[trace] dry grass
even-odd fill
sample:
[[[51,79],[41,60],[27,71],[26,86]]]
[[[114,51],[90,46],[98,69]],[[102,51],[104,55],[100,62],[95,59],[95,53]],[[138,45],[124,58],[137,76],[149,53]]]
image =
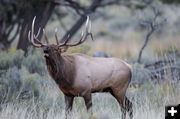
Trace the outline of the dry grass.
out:
[[[43,77],[44,84],[39,86],[40,92],[40,97],[36,98],[33,98],[29,100],[24,100],[20,101],[16,100],[1,105],[0,119],[65,119],[65,107],[63,95],[59,90],[55,83],[49,78]],[[129,88],[127,92],[128,97],[133,103],[134,119],[164,119],[165,114],[164,109],[165,105],[171,104],[175,104],[180,103],[180,91],[179,93],[180,87],[180,82],[176,83],[175,85],[171,85],[171,84],[167,82],[163,82],[159,84],[152,84],[151,82],[147,82],[138,88]],[[119,106],[116,100],[109,94],[102,93],[93,94],[93,105],[92,109],[93,111],[93,115],[87,114],[85,107],[84,102],[82,98],[75,98],[74,105],[72,113],[69,116],[70,119],[120,119],[120,111]]]

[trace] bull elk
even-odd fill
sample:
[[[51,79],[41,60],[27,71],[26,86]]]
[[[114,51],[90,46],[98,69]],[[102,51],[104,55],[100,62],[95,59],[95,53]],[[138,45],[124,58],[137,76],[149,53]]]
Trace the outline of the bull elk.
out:
[[[88,35],[92,36],[91,29],[91,24],[87,16],[86,27],[84,34],[83,31],[79,41],[75,43],[68,43],[69,37],[62,43],[58,43],[57,31],[55,31],[55,38],[57,44],[48,44],[48,38],[43,28],[43,34],[46,41],[46,45],[38,40],[38,36],[40,32],[40,27],[36,36],[34,33],[35,16],[32,23],[32,29],[33,30],[29,31],[28,38],[31,44],[35,47],[43,49],[44,55],[46,62],[47,68],[50,75],[55,82],[63,93],[65,98],[66,108],[66,112],[72,110],[73,100],[75,96],[80,96],[84,98],[85,104],[88,111],[92,104],[92,93],[99,92],[108,92],[114,96],[120,105],[122,113],[122,119],[126,119],[126,112],[128,112],[131,119],[133,118],[132,104],[125,95],[129,84],[131,80],[132,73],[132,69],[130,65],[123,61],[119,59],[115,58],[97,58],[78,53],[67,55],[62,55],[62,53],[66,52],[67,48],[70,47],[76,46],[82,43],[86,40]]]

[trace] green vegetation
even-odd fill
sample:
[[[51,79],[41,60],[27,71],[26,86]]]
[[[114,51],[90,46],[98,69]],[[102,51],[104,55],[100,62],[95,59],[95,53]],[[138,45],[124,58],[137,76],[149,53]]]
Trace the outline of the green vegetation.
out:
[[[42,54],[38,49],[37,51],[29,52],[27,57],[24,57],[24,53],[21,51],[17,51],[1,52],[0,55],[5,57],[1,58],[1,66],[1,70],[0,85],[0,118],[12,118],[17,119],[21,118],[32,119],[37,119],[41,118],[46,119],[65,119],[65,110],[64,97],[55,83],[49,76],[46,71],[45,64]],[[159,80],[157,84],[149,80],[146,69],[143,68],[143,65],[135,64],[133,66],[133,81],[139,81],[140,85],[128,88],[127,95],[133,103],[134,115],[134,119],[151,119],[153,118],[160,119],[164,118],[164,106],[170,104],[175,104],[179,103],[180,93],[179,91],[180,83],[178,80],[175,84],[171,83],[171,79],[166,81]],[[119,106],[117,102],[111,95],[107,93],[102,94],[96,93],[98,94],[93,94],[93,115],[86,112],[86,109],[82,98],[75,98],[73,110],[71,114],[69,115],[70,119],[103,119],[107,117],[115,119],[120,119],[120,110]],[[90,49],[87,49],[86,45],[82,45],[82,46],[76,49],[69,50],[69,53],[74,52],[74,51],[79,52],[88,53]],[[16,57],[19,55],[21,57]]]
[[[27,68],[29,72],[34,73],[36,72],[40,74],[44,73],[46,71],[45,68],[45,62],[43,58],[42,53],[40,53],[40,52],[36,50],[37,51],[33,51],[30,49],[27,57],[24,56],[24,52],[21,50],[12,51],[8,51],[0,52],[0,74],[7,71],[10,68],[17,67],[19,69],[23,66]]]
[[[40,80],[40,76],[37,74],[30,74],[25,67],[23,67],[20,69],[13,67],[14,68],[9,68],[6,73],[2,74],[0,80],[0,103],[2,104],[7,103],[12,101],[21,100],[29,99],[35,97],[39,96],[38,83],[39,78]]]
[[[47,75],[43,76],[40,76],[36,74],[30,74],[24,69],[19,70],[18,72],[12,73],[16,69],[10,69],[6,74],[6,80],[14,80],[10,83],[6,81],[6,85],[10,85],[8,86],[15,88],[7,93],[9,96],[5,98],[6,102],[1,101],[1,105],[0,118],[15,118],[37,119],[41,118],[46,119],[63,119],[65,115],[64,110],[65,112],[65,106],[64,102],[63,95],[55,84]],[[133,87],[128,89],[127,94],[130,99],[133,103],[135,105],[133,106],[135,119],[145,119],[143,118],[151,119],[153,118],[160,119],[164,118],[164,106],[168,104],[175,104],[179,103],[180,93],[178,88],[180,87],[180,81],[174,85],[168,82],[162,82],[158,84],[154,84],[147,81],[141,87],[133,88]],[[120,110],[118,104],[114,98],[109,94],[93,94],[93,114],[92,116],[88,113],[86,111],[83,99],[81,98],[75,98],[74,105],[72,113],[70,115],[70,119],[102,119],[107,117],[115,119],[120,119]],[[17,78],[19,72],[23,77],[18,79],[12,78],[12,75]],[[22,98],[26,96],[23,92],[26,92],[24,91],[28,90],[28,98]],[[1,83],[1,91],[3,86]]]

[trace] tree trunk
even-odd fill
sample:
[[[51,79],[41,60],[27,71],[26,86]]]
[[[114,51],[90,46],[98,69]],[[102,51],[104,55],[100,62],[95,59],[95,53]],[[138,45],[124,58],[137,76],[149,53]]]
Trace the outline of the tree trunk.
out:
[[[46,4],[42,4],[42,5],[35,8],[30,7],[26,9],[28,10],[27,11],[24,17],[24,20],[21,28],[20,35],[17,47],[17,49],[21,49],[27,53],[27,49],[30,44],[28,40],[28,33],[31,29],[31,26],[33,18],[36,16],[35,29],[35,34],[36,34],[39,28],[39,27],[44,28],[48,21],[55,7],[55,3],[51,2],[46,2]],[[42,32],[41,32],[38,38],[39,39],[41,39],[42,35]]]
[[[10,46],[10,44],[6,35],[5,34],[1,35],[2,37],[1,39],[0,37],[1,42],[0,40],[0,49],[3,50],[7,50]]]

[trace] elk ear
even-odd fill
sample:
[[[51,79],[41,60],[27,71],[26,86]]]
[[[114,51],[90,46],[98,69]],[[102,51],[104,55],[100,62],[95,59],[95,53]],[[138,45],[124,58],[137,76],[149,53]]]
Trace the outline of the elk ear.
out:
[[[68,46],[64,46],[60,48],[59,49],[61,53],[63,53],[67,51],[68,50]]]

